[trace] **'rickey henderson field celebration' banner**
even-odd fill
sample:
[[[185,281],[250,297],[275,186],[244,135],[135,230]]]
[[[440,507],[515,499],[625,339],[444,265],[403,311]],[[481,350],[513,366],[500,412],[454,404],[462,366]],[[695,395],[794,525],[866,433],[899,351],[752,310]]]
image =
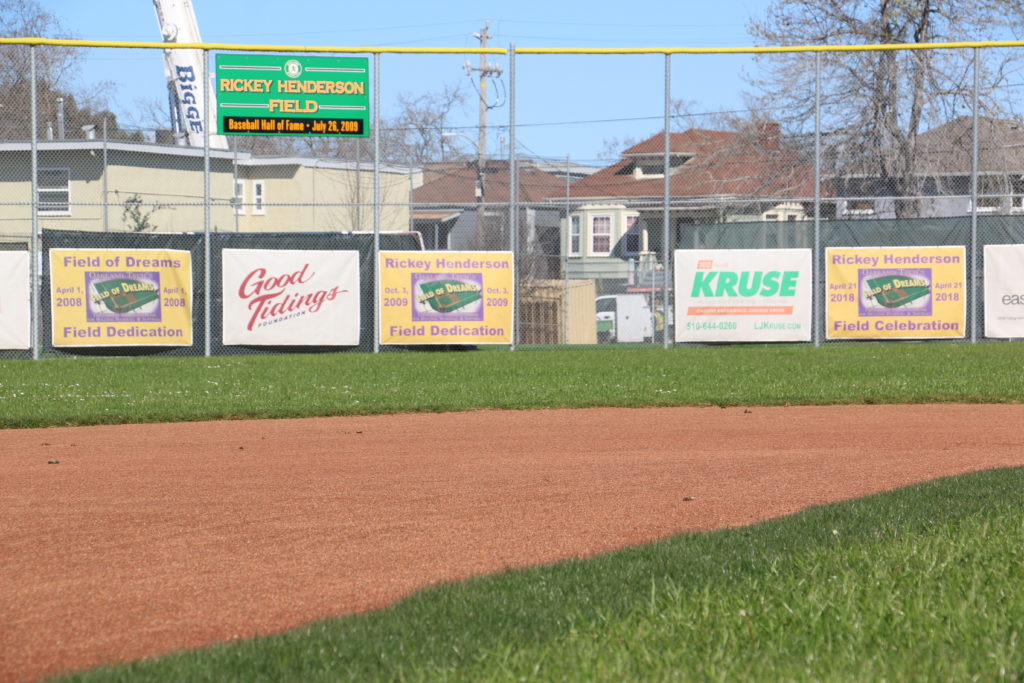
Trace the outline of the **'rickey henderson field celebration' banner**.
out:
[[[966,267],[965,248],[961,246],[929,247],[890,247],[830,248],[826,250],[826,336],[830,339],[852,338],[883,339],[962,338],[965,334],[966,308]]]
[[[177,250],[139,249],[51,249],[50,254],[52,340],[53,346],[123,346],[138,345],[187,346],[192,344],[192,277],[190,252]]]

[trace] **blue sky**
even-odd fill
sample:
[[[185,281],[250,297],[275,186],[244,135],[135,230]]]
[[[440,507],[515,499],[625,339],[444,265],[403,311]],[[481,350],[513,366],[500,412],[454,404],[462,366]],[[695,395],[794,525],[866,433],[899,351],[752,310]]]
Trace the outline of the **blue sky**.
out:
[[[345,3],[310,0],[289,3],[260,0],[192,0],[204,42],[324,46],[478,47],[474,34],[490,20],[491,47],[703,47],[734,47],[752,44],[745,30],[750,16],[763,16],[771,0],[733,0],[715,3],[688,1],[632,3],[613,2],[467,2],[457,0],[440,3],[406,1]],[[608,140],[647,137],[662,128],[664,59],[662,55],[518,56],[516,63],[517,100],[516,115],[519,153],[594,163]],[[410,97],[460,85],[468,96],[452,127],[475,138],[478,113],[473,82],[463,71],[464,62],[480,63],[477,55],[384,55],[381,59],[381,104],[384,117],[394,114],[399,94]],[[94,50],[87,50],[82,80],[87,83],[114,81],[109,102],[122,121],[144,123],[146,106],[159,112],[167,100],[161,53],[155,50]],[[73,0],[37,0],[78,38],[100,40],[160,41],[153,5],[147,0],[106,0],[100,4]],[[703,56],[675,56],[672,61],[672,98],[692,101],[694,112],[732,110],[742,106],[743,72],[753,61],[745,55]],[[508,57],[496,55],[488,58],[503,70],[502,84],[490,88],[488,149],[497,154],[508,134],[500,129],[509,122],[509,105],[498,97],[509,85]]]

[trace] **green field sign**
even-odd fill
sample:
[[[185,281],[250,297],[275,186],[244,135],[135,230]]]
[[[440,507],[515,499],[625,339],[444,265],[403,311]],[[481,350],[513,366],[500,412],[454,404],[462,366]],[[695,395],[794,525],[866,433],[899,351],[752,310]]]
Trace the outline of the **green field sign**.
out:
[[[369,135],[369,105],[368,62],[367,58],[236,54],[217,54],[216,59],[216,104],[218,132],[227,135],[269,135],[365,137]]]

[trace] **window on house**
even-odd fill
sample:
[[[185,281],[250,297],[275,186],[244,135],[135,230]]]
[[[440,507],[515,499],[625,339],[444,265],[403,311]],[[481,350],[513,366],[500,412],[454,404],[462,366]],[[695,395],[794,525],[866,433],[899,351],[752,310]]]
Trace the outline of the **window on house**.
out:
[[[639,216],[627,216],[625,220],[626,230],[624,237],[625,254],[632,255],[638,254],[643,250],[642,235]]]
[[[1012,193],[1011,202],[1011,210],[1018,211],[1024,210],[1024,177],[1019,177],[1011,179],[1011,189]]]
[[[778,219],[778,214],[770,213],[772,214],[765,214],[764,220],[767,221],[777,221]]]
[[[232,198],[232,203],[234,207],[234,211],[236,215],[245,215],[244,180],[236,180],[234,186],[234,195]]]
[[[569,255],[579,255],[581,250],[581,224],[579,215],[573,215],[570,220]]]
[[[1001,201],[999,197],[979,197],[978,202],[977,211],[980,213],[993,213],[998,211],[1001,207]],[[968,200],[968,211],[971,211],[971,204]]]
[[[608,255],[611,251],[611,216],[593,216],[591,223],[591,253],[594,255]]]
[[[874,200],[846,200],[844,213],[848,215],[872,215],[875,213]]]
[[[259,180],[255,180],[253,183],[253,199],[252,203],[253,209],[253,214],[259,215],[263,215],[266,213],[265,206],[266,199],[265,186],[265,181]]]
[[[70,215],[70,169],[40,168],[37,174],[37,196],[38,214],[43,215],[61,215],[66,216]]]
[[[1006,187],[1003,178],[998,176],[988,176],[980,175],[978,178],[977,190],[979,195],[977,201],[977,211],[991,213],[1000,210],[1002,203],[1002,196],[992,196],[1006,193]],[[970,200],[968,203],[968,211],[971,211]]]

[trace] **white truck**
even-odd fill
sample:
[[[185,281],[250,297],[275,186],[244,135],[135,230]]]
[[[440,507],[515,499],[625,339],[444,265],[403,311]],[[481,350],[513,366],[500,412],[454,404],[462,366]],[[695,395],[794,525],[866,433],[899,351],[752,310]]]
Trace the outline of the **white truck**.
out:
[[[597,338],[599,343],[618,342],[650,342],[654,335],[654,318],[646,296],[642,294],[616,294],[596,297]]]

